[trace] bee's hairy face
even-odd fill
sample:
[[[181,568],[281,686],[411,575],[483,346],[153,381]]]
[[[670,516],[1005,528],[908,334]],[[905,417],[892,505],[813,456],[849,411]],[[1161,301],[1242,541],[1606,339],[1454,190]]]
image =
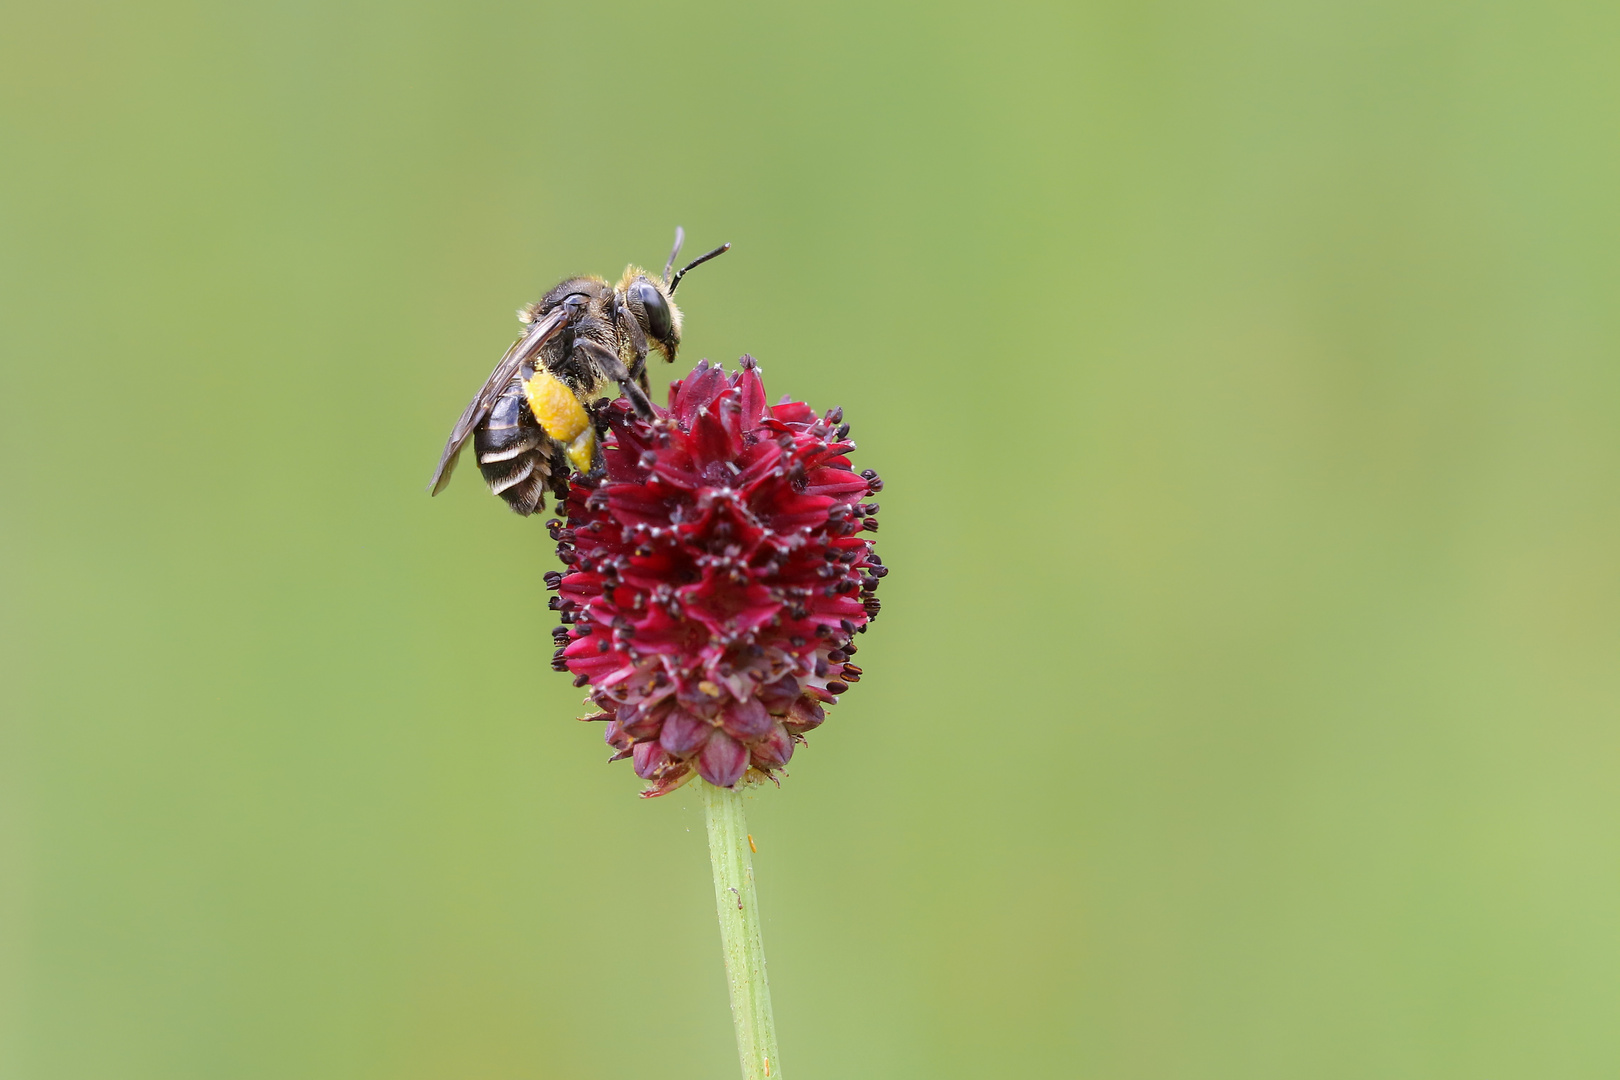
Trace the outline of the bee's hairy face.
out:
[[[681,314],[662,282],[647,275],[638,268],[629,267],[620,285],[623,302],[640,324],[650,343],[669,359],[673,359],[674,353],[680,342]]]

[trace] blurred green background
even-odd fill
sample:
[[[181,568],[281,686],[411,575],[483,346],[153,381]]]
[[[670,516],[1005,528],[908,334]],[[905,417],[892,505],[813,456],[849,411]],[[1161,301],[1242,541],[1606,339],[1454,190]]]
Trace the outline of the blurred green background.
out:
[[[185,4],[8,6],[0,46],[0,433],[7,465],[0,480],[0,1076],[25,1078],[710,1077],[736,1075],[699,809],[690,792],[652,803],[576,716],[580,694],[549,670],[548,541],[464,474],[438,501],[422,491],[452,421],[517,329],[511,312],[567,274],[660,264],[678,222],[695,252],[729,239],[736,250],[689,280],[684,361],[759,356],[770,392],[847,408],[864,466],[883,472],[884,616],[861,644],[866,677],[750,814],[787,1077],[1611,1077],[1620,1073],[1620,304],[1620,10],[1611,4],[1273,3],[886,5]]]

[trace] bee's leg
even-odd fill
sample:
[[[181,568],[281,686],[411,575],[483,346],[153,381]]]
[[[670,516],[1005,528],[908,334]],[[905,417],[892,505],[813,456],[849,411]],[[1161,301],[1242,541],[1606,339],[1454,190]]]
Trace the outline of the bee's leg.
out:
[[[629,340],[635,357],[629,367],[629,373],[635,377],[644,391],[650,390],[646,370],[646,360],[649,350],[647,339],[638,321],[628,307],[616,304],[614,315],[616,321]]]
[[[603,345],[591,339],[581,338],[576,341],[576,349],[585,352],[598,368],[609,378],[617,382],[639,417],[646,420],[653,420],[655,415],[647,393],[630,374],[617,354]]]
[[[561,444],[553,442],[550,460],[550,469],[549,486],[559,512],[565,512],[565,504],[569,491],[569,460]]]

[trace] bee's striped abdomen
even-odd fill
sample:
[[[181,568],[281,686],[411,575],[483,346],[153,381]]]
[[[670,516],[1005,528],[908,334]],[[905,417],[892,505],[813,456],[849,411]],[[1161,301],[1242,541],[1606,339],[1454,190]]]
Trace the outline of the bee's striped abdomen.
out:
[[[527,516],[542,508],[545,490],[549,487],[560,492],[566,484],[567,467],[560,448],[534,419],[524,393],[524,379],[521,375],[512,380],[495,401],[487,418],[475,431],[473,441],[479,468],[492,491],[502,497],[516,513]]]

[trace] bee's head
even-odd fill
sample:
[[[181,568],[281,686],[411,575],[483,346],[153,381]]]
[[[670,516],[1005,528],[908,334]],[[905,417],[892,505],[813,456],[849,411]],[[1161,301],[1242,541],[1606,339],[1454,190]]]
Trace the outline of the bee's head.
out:
[[[632,266],[626,269],[619,288],[624,303],[647,337],[649,345],[659,351],[667,361],[673,361],[680,341],[681,313],[672,298],[673,289],[663,281],[652,277],[638,267]]]
[[[672,297],[682,277],[693,268],[729,250],[730,244],[724,244],[693,261],[677,272],[671,273],[684,239],[684,230],[677,227],[674,247],[669,256],[662,279],[653,279],[636,266],[627,267],[619,286],[619,292],[646,335],[650,345],[662,353],[667,361],[673,362],[680,340],[681,314]]]

